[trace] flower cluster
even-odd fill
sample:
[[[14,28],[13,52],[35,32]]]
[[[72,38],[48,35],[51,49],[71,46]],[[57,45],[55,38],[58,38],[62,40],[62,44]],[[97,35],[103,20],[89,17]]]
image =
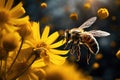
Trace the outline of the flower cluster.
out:
[[[50,29],[49,25],[45,27],[41,36],[40,31],[41,31],[39,26],[40,26],[39,22],[32,22],[29,20],[29,16],[25,15],[25,10],[24,10],[22,2],[13,7],[14,0],[0,0],[0,79],[5,80],[41,80],[46,74],[45,70],[42,68],[52,64],[59,65],[63,64],[66,60],[67,57],[60,56],[68,53],[68,50],[62,50],[56,49],[61,46],[66,42],[62,40],[56,42],[57,38],[58,40],[59,34],[57,31],[49,35]]]

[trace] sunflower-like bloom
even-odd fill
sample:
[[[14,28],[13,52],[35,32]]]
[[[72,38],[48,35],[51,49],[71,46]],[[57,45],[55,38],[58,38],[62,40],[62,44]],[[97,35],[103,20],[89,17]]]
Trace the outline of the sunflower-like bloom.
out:
[[[11,29],[8,27],[15,26],[23,24],[26,24],[28,22],[29,18],[28,16],[22,17],[24,15],[25,11],[23,7],[21,6],[23,5],[21,1],[19,4],[12,8],[12,7],[14,0],[0,0],[0,30],[3,29],[8,28],[6,29]]]
[[[67,57],[63,57],[59,55],[64,55],[68,53],[68,50],[61,50],[55,49],[61,46],[66,42],[62,40],[61,40],[57,42],[54,41],[59,37],[59,33],[57,32],[55,32],[49,36],[47,35],[49,35],[50,27],[48,26],[45,27],[41,37],[40,32],[39,23],[33,22],[32,25],[31,30],[32,28],[32,34],[28,37],[23,46],[23,49],[29,48],[30,46],[34,48],[35,49],[40,49],[40,59],[38,59],[38,60],[34,62],[32,66],[36,66],[50,64],[48,63],[59,64],[63,64],[65,62],[66,58]],[[28,51],[30,51],[29,49]]]
[[[46,75],[44,80],[92,80],[92,77],[85,74],[84,73],[84,72],[77,70],[75,66],[73,65],[67,64],[63,64],[65,65],[59,65],[61,66],[55,65],[51,65],[46,68]]]
[[[34,62],[30,68],[17,79],[20,80],[28,80],[32,79],[37,80],[41,80],[45,75],[44,69],[43,71],[41,68],[42,67],[44,67],[52,63],[54,64],[58,64],[59,65],[64,63],[66,59],[66,57],[59,56],[62,55],[67,54],[68,52],[68,50],[60,50],[54,49],[64,44],[66,42],[62,40],[58,42],[55,42],[55,41],[59,36],[58,32],[55,32],[49,36],[47,35],[49,35],[50,27],[48,26],[45,27],[41,37],[40,34],[39,23],[33,22],[31,27],[32,31],[32,33],[28,36],[26,37],[24,42],[23,45],[22,49],[19,56],[17,60],[17,64],[16,65],[20,64],[18,67],[14,66],[14,68],[12,69],[19,68],[20,66],[20,69],[13,70],[15,71],[13,72],[17,71],[17,73],[20,72],[21,68],[22,67],[26,66],[30,63],[26,63],[26,58],[27,60],[30,54],[31,56],[31,53],[36,52],[38,49],[38,52],[33,54],[29,62],[33,61],[32,57],[33,58],[36,58],[33,56],[37,56],[37,60],[34,61]],[[22,66],[21,63],[25,65],[23,66]],[[54,42],[56,43],[53,43]]]

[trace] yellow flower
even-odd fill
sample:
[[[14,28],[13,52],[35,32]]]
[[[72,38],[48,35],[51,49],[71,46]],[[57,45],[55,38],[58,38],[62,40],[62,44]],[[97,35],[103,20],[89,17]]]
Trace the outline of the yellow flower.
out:
[[[55,41],[58,37],[59,36],[58,32],[53,33],[53,34],[48,37],[50,28],[49,26],[46,26],[41,37],[40,36],[39,27],[39,23],[33,22],[31,27],[32,31],[31,35],[27,36],[27,38],[25,38],[25,42],[23,44],[22,50],[21,50],[19,55],[17,59],[16,66],[13,66],[12,71],[13,72],[15,73],[10,73],[11,76],[15,76],[15,74],[21,73],[21,71],[25,69],[25,67],[33,61],[33,58],[35,58],[35,56],[40,56],[40,58],[33,63],[32,66],[29,67],[27,71],[24,72],[21,76],[16,79],[21,80],[30,80],[32,79],[37,80],[41,80],[45,75],[45,73],[43,69],[40,68],[43,67],[44,67],[50,63],[59,64],[59,65],[65,62],[66,57],[63,57],[59,56],[60,54],[63,55],[69,52],[66,50],[58,50],[53,48],[56,48],[64,44],[65,42],[62,41],[62,40],[58,42],[56,42]],[[33,55],[32,56],[29,60],[30,61],[26,62],[28,58],[31,54],[33,52],[31,51],[38,50],[36,49],[40,50],[40,54],[39,55]],[[53,44],[54,41],[55,43]],[[14,53],[13,55],[15,55]]]
[[[39,23],[33,22],[32,25],[31,30],[32,28],[32,33],[27,39],[27,41],[26,39],[23,45],[23,48],[21,49],[27,49],[27,48],[29,49],[25,51],[28,51],[30,53],[29,47],[35,48],[33,49],[35,50],[39,49],[40,51],[40,59],[38,59],[38,60],[34,62],[32,66],[37,67],[48,65],[50,63],[57,64],[59,65],[64,63],[66,59],[66,57],[63,57],[59,55],[64,55],[68,53],[68,50],[59,50],[55,48],[62,46],[65,42],[66,41],[61,40],[57,42],[54,41],[59,37],[59,36],[58,32],[56,32],[52,33],[49,37],[48,34],[49,36],[50,27],[48,26],[45,27],[43,32],[41,36],[40,33]]]
[[[44,80],[92,80],[92,77],[89,76],[84,74],[82,71],[77,70],[75,66],[66,64],[62,65],[58,65],[60,66],[56,65],[51,65],[47,67],[45,71],[46,71],[46,75]]]
[[[16,30],[23,39],[24,37],[24,39],[31,34],[31,23],[29,21],[28,23],[20,25],[19,24],[19,28]]]
[[[2,28],[2,29],[7,27],[8,29],[9,27],[9,25],[16,25],[14,26],[24,24],[27,22],[28,22],[29,18],[28,16],[22,17],[24,15],[25,11],[23,7],[21,6],[23,5],[21,1],[19,4],[12,8],[12,7],[14,0],[0,0],[0,28]]]
[[[13,51],[17,48],[19,44],[20,36],[17,34],[19,33],[13,32],[9,33],[4,34],[4,37],[2,39],[2,45],[5,50],[9,52],[9,51]]]
[[[98,17],[102,19],[106,19],[109,15],[108,9],[104,8],[99,8],[101,9],[98,9],[97,13]]]

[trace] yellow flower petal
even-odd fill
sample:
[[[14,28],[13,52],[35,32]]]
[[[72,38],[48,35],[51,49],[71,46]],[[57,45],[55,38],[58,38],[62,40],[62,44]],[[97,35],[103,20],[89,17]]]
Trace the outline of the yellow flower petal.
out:
[[[66,57],[62,57],[58,55],[54,55],[53,53],[49,53],[50,59],[50,60],[53,64],[60,65],[64,63],[66,59]]]
[[[34,38],[38,43],[40,40],[40,28],[39,23],[33,22],[32,24],[32,28],[31,26],[33,33]]]
[[[19,29],[13,26],[14,25],[5,24],[3,27],[6,31],[11,32],[15,32],[13,31]]]
[[[70,51],[68,50],[60,50],[54,49],[50,49],[50,52],[54,54],[64,55],[68,53]]]
[[[28,23],[29,17],[30,16],[25,16],[25,17],[17,19],[12,19],[8,22],[15,25],[20,25]]]
[[[43,67],[47,65],[45,64],[43,59],[38,59],[40,60],[36,60],[32,65],[33,68],[37,67],[35,68],[39,67]]]
[[[46,42],[47,44],[51,44],[59,37],[59,33],[57,32],[55,32],[49,36]]]
[[[33,80],[31,78],[30,75],[28,75],[28,78],[26,78],[25,80]],[[23,79],[24,80],[24,79]]]
[[[50,48],[56,48],[61,46],[67,41],[63,40],[61,40],[55,43],[50,45]]]
[[[44,56],[43,58],[44,60],[44,62],[47,66],[50,62],[50,59],[49,54],[48,56]]]
[[[41,79],[45,77],[46,73],[43,69],[39,67],[38,68],[34,67],[36,68],[32,68],[34,74],[36,75]],[[38,78],[37,80],[39,80]]]
[[[22,16],[25,12],[25,9],[22,7],[18,8],[20,9],[15,9],[11,11],[10,10],[11,16],[11,17],[18,18]]]
[[[26,49],[30,47],[30,46],[33,47],[34,45],[32,42],[34,41],[30,40],[32,41],[28,40],[25,40],[23,46],[22,44],[22,49]]]
[[[20,62],[24,60],[25,59],[29,59],[27,58],[31,55],[33,48],[31,47],[24,49],[21,50],[19,55],[17,59],[17,61],[21,61]]]
[[[0,8],[3,8],[5,4],[5,0],[0,0]]]
[[[9,8],[10,10],[13,4],[14,0],[7,0],[7,4],[6,2],[5,8],[9,10]]]
[[[21,76],[16,80],[30,80],[30,76],[26,74],[25,74]]]
[[[49,34],[50,28],[51,27],[47,26],[44,28],[44,30],[42,34],[41,38],[44,42],[46,40]]]
[[[22,15],[26,12],[25,11],[22,6],[23,5],[21,1],[19,4],[10,10],[10,12],[12,15],[10,16],[16,17],[20,17]],[[19,12],[20,12],[20,13],[19,14]],[[19,15],[20,15],[20,16],[19,16]]]
[[[23,6],[22,2],[20,2],[20,3],[15,6],[15,7],[10,10],[12,13],[12,11],[16,11]]]
[[[30,75],[30,80],[39,80],[38,76],[36,74],[32,73],[28,74]]]

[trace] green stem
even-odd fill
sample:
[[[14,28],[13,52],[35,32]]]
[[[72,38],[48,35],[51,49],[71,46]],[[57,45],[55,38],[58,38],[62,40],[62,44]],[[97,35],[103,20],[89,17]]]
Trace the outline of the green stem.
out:
[[[7,72],[7,66],[8,54],[9,52],[7,50],[7,55],[5,59],[5,71],[4,69],[5,75],[4,76],[5,80],[8,78],[6,78]]]
[[[15,80],[16,79],[29,69],[29,68],[34,62],[37,58],[36,54],[35,57],[31,63],[19,74],[15,77],[10,80]],[[32,56],[31,55],[31,57],[32,57]],[[30,58],[29,57],[29,59],[30,59]]]
[[[24,41],[23,37],[21,40],[22,40],[18,51],[16,56],[11,65],[9,69],[10,72],[12,68],[12,67],[14,64],[17,58],[18,57],[22,47]]]
[[[22,72],[15,77],[10,80],[15,80],[16,79],[29,69],[30,67],[38,57],[39,56],[35,54],[37,53],[33,50],[31,53],[31,54],[28,58],[26,62],[27,63],[29,64]],[[31,63],[32,56],[33,57],[34,57],[32,61]],[[29,62],[30,60],[30,64]]]

